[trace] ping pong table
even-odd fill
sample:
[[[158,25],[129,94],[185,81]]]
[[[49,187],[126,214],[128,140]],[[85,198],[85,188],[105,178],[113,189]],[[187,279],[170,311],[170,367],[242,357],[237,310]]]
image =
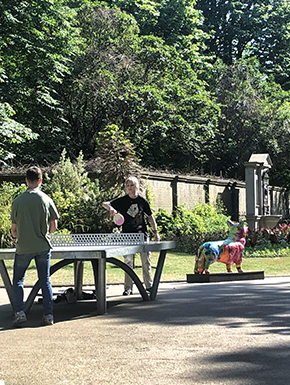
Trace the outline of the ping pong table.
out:
[[[96,295],[97,314],[102,315],[107,312],[106,289],[106,263],[114,264],[124,270],[132,279],[139,291],[144,301],[153,300],[156,298],[161,275],[167,251],[176,247],[175,241],[150,242],[144,241],[144,235],[136,233],[113,233],[107,234],[102,233],[98,234],[52,234],[51,239],[53,245],[51,258],[60,260],[50,267],[50,276],[61,268],[69,264],[74,263],[74,286],[77,294],[77,298],[80,299],[82,294],[83,278],[83,261],[90,261],[92,265]],[[153,281],[153,285],[150,293],[147,293],[141,281],[132,269],[118,258],[119,256],[150,251],[155,252],[159,252],[159,255]],[[10,303],[14,310],[14,305],[12,284],[4,261],[14,259],[15,249],[11,249],[0,249],[0,272]],[[26,300],[24,312],[28,313],[40,289],[39,281],[37,281],[32,288]]]

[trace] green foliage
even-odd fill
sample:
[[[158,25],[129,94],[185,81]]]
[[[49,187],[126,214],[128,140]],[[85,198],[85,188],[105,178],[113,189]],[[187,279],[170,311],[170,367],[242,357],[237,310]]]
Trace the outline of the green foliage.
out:
[[[199,246],[205,241],[225,239],[227,236],[228,230],[227,221],[229,218],[219,211],[221,209],[208,204],[196,204],[193,210],[191,211],[182,206],[178,206],[170,216],[166,210],[160,209],[159,210],[156,216],[156,221],[162,238],[169,239],[173,239],[177,241],[177,250],[180,251],[195,254]]]
[[[157,23],[160,12],[159,13],[160,6],[159,2],[155,2],[150,0],[139,0],[135,1],[127,0],[107,0],[106,2],[111,8],[116,6],[127,13],[132,15],[136,20],[140,29],[141,35],[147,35],[151,34],[154,27]]]
[[[198,0],[195,7],[200,10],[205,17],[203,28],[206,32],[213,31],[211,38],[208,43],[210,51],[215,53],[216,57],[222,58],[223,62],[230,66],[236,60],[245,57],[251,57],[256,56],[260,61],[263,68],[272,71],[274,67],[281,70],[285,65],[289,68],[289,32],[290,12],[289,1],[285,0],[252,0],[248,1],[244,0],[239,1],[235,0]],[[286,60],[282,60],[286,51]]]
[[[15,112],[12,108],[8,103],[0,103],[0,125],[1,129],[0,134],[0,162],[3,164],[7,164],[5,163],[16,156],[12,149],[13,145],[22,143],[27,140],[36,139],[37,135],[33,133],[30,129],[21,124],[17,122],[13,119]]]
[[[0,16],[1,34],[0,47],[1,67],[3,71],[2,81],[0,89],[0,100],[8,103],[15,112],[15,121],[22,125],[17,127],[18,129],[26,127],[27,132],[31,135],[27,128],[39,135],[36,140],[23,143],[20,147],[16,141],[11,151],[18,155],[15,157],[23,162],[31,163],[31,159],[40,161],[59,158],[62,131],[64,124],[62,108],[59,103],[58,87],[61,83],[66,73],[70,72],[70,60],[78,52],[81,42],[78,29],[75,22],[76,11],[68,5],[71,3],[67,0],[44,1],[40,0],[23,1],[5,0],[0,2]]]
[[[219,129],[204,149],[207,156],[204,166],[207,172],[218,175],[221,170],[224,176],[244,178],[244,162],[249,160],[252,153],[269,153],[275,166],[274,171],[271,175],[271,183],[289,185],[289,176],[287,172],[289,168],[288,144],[290,139],[289,132],[290,113],[289,104],[289,94],[282,90],[280,86],[273,82],[273,79],[268,79],[261,72],[256,59],[236,61],[232,66],[216,64],[214,77],[212,77],[212,90],[216,92],[217,101],[221,106],[221,112],[218,123]]]
[[[98,181],[91,182],[86,173],[84,167],[82,154],[81,153],[74,164],[66,156],[66,152],[64,149],[59,164],[53,169],[51,178],[46,174],[46,182],[43,186],[43,190],[52,198],[60,214],[59,226],[59,230],[64,231],[68,231],[72,233],[93,232],[99,232],[103,226],[101,218],[101,202]]]
[[[17,186],[12,183],[3,182],[0,187],[0,247],[2,248],[13,247],[13,241],[12,243],[10,228],[11,230],[11,219],[10,221],[11,206],[13,199],[20,194],[25,191],[26,187],[25,185]]]
[[[96,155],[97,139],[110,126],[117,126],[134,150],[140,164],[144,167],[220,175],[240,179],[244,179],[244,163],[251,153],[269,153],[274,164],[270,182],[289,187],[289,87],[289,47],[290,3],[286,0],[229,1],[205,0],[110,0],[104,1],[82,0],[26,1],[5,0],[0,3],[0,23],[2,32],[0,42],[0,160],[7,163],[18,162],[22,164],[38,163],[44,165],[56,163],[64,146],[73,158],[82,151],[87,160]]]
[[[79,15],[79,22],[82,27],[82,34],[86,41],[86,48],[83,54],[77,57],[74,64],[75,70],[67,79],[63,88],[63,105],[67,112],[67,118],[70,123],[70,128],[67,133],[69,138],[69,146],[76,147],[89,157],[95,153],[96,139],[111,124],[117,125],[134,147],[136,154],[143,166],[168,167],[177,169],[186,168],[190,169],[199,167],[202,148],[208,139],[214,136],[219,110],[206,89],[206,84],[198,78],[199,58],[195,61],[199,47],[192,37],[179,40],[178,49],[172,45],[167,45],[161,37],[153,36],[138,36],[138,27],[133,17],[119,10],[106,8],[98,3],[94,7],[90,6],[84,8]]]
[[[150,206],[152,211],[154,212],[154,195],[151,187],[150,186],[146,186],[146,198],[149,203]],[[142,185],[141,188],[142,190]]]
[[[139,27],[141,35],[150,35],[160,37],[164,40],[166,44],[171,45],[180,43],[180,38],[183,36],[191,36],[196,35],[200,23],[202,18],[201,14],[195,8],[195,0],[179,0],[171,1],[163,0],[159,1],[143,0],[107,0],[106,2],[111,6],[118,6],[122,10],[134,16]],[[201,34],[199,34],[200,39],[199,42],[201,41]]]
[[[82,28],[82,37],[86,40],[86,45],[81,55],[77,56],[73,64],[74,69],[71,75],[67,77],[62,89],[62,104],[66,112],[66,118],[69,123],[67,134],[69,151],[82,150],[88,159],[94,156],[96,143],[95,139],[99,132],[105,130],[107,125],[114,124],[119,125],[120,105],[120,97],[127,82],[135,71],[134,64],[132,60],[134,53],[138,31],[138,27],[132,17],[115,9],[109,9],[96,2],[95,6],[91,5],[83,8],[78,14],[78,22]]]
[[[191,170],[199,167],[204,146],[208,140],[214,136],[219,111],[218,107],[211,99],[210,95],[206,90],[205,84],[199,80],[196,73],[190,65],[174,47],[168,46],[159,38],[145,36],[140,39],[136,60],[138,67],[138,81],[129,85],[127,90],[123,94],[121,100],[122,113],[121,120],[134,146],[142,164],[149,167]]]

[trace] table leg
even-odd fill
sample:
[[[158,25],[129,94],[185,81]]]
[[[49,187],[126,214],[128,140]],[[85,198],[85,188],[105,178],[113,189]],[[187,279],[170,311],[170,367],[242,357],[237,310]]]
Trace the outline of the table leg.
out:
[[[156,298],[158,288],[160,281],[162,271],[164,264],[167,251],[168,250],[161,250],[159,256],[155,273],[152,288],[150,294],[150,299],[153,300]]]
[[[92,265],[94,273],[95,285],[96,290],[97,310],[98,314],[101,315],[106,314],[107,310],[106,291],[106,259],[104,258],[100,258],[95,260],[91,260]]]
[[[14,300],[12,288],[12,284],[10,278],[5,264],[3,260],[0,260],[0,272],[5,288],[13,310],[14,310]]]
[[[107,258],[107,262],[114,264],[122,268],[124,272],[125,272],[130,276],[137,287],[144,301],[149,301],[150,299],[142,283],[139,278],[136,274],[128,265],[116,258],[112,257],[111,258]]]
[[[74,285],[77,296],[77,299],[81,299],[82,297],[83,278],[83,272],[84,262],[82,261],[75,261],[74,264]]]

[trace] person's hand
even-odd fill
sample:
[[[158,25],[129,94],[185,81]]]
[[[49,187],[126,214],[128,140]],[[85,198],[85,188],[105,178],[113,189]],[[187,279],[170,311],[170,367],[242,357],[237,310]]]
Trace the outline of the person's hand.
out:
[[[113,217],[116,213],[117,215],[117,210],[115,210],[112,206],[110,209],[110,215]]]

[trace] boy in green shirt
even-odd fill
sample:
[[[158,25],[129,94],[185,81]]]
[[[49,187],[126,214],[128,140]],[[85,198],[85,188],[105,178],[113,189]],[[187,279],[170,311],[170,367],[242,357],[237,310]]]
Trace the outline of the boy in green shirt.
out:
[[[42,171],[37,167],[30,167],[26,173],[26,183],[28,187],[26,191],[17,197],[12,203],[11,218],[12,223],[11,232],[13,239],[16,243],[16,251],[13,270],[13,287],[15,316],[13,325],[18,326],[27,320],[24,310],[23,293],[23,284],[26,271],[32,259],[34,259],[36,264],[38,276],[42,292],[44,310],[43,321],[45,325],[53,325],[53,297],[50,279],[50,270],[51,244],[49,238],[49,234],[56,230],[59,215],[53,201],[44,193],[39,189],[42,182]]]

